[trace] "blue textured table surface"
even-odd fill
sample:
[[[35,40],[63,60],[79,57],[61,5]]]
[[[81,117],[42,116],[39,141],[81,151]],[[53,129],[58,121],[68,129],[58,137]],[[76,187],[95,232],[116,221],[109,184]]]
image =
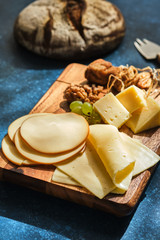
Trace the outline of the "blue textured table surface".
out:
[[[120,239],[143,240],[160,240],[160,167],[158,166],[136,210],[132,215],[122,218],[117,218],[111,215],[72,203],[68,202],[8,183],[0,182],[0,240],[21,240],[40,239],[49,240],[53,239],[64,240],[70,239],[81,240],[116,240]],[[29,112],[48,89],[68,64],[67,62],[56,61],[39,57],[18,46],[14,40],[13,35],[13,27],[14,21],[19,12],[32,1],[30,0],[18,0],[14,1],[8,0],[4,1],[0,0],[0,142],[7,131],[8,125],[15,119]],[[148,66],[157,67],[156,62],[147,62],[135,49],[133,43],[136,37],[143,38],[147,38],[160,44],[160,0],[129,0],[131,1],[123,0],[119,1],[113,0],[112,2],[118,6],[125,17],[126,25],[126,35],[121,45],[115,51],[108,55],[101,57],[116,65],[127,64],[142,67]],[[87,64],[94,59],[89,59],[80,63]]]

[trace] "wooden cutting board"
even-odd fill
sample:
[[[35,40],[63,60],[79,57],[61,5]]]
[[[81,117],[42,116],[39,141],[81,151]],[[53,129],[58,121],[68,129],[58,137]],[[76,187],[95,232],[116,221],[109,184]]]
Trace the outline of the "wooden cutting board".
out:
[[[129,188],[127,192],[123,195],[108,194],[105,198],[101,200],[94,196],[89,192],[83,188],[79,187],[72,186],[51,182],[51,178],[53,174],[55,168],[51,166],[17,167],[17,166],[11,163],[6,159],[0,150],[0,180],[8,181],[17,184],[60,198],[78,203],[93,208],[112,213],[118,216],[124,216],[130,214],[134,209],[138,203],[142,194],[154,171],[155,167],[153,167],[137,176],[132,180]],[[73,63],[68,66],[40,100],[31,111],[30,113],[45,112],[55,112],[55,113],[68,111],[68,104],[63,97],[64,91],[70,83],[85,83],[84,73],[87,67],[84,65]],[[125,132],[132,137],[136,138],[141,139],[144,144],[158,154],[160,154],[160,128],[156,128],[145,132],[140,134],[135,135],[125,126],[120,129]],[[157,93],[157,99],[160,103],[160,97]]]

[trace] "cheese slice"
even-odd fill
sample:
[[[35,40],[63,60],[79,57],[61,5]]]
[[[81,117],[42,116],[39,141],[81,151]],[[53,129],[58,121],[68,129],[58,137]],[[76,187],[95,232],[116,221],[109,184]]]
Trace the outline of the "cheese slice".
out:
[[[82,144],[86,139],[88,135],[89,131],[89,127],[88,123],[85,118],[79,115],[74,113],[68,112],[69,113],[51,114],[47,114],[43,116],[35,116],[31,118],[26,119],[22,124],[20,128],[20,133],[22,137],[27,143],[30,146],[37,151],[48,154],[57,154],[62,153],[73,150]]]
[[[98,125],[94,125],[90,126],[90,130],[89,139],[95,148],[107,171],[116,187],[121,188],[119,189],[127,190],[131,180],[132,176],[132,172],[134,167],[135,161],[130,154],[130,153],[127,148],[126,148],[122,138],[121,137],[119,132],[116,127],[110,125],[100,124],[96,124]]]
[[[22,165],[28,166],[32,166],[39,165],[39,163],[34,162],[30,160],[26,159],[27,160],[23,161]]]
[[[135,164],[133,172],[133,176],[134,176],[140,173],[153,166],[160,160],[160,156],[159,156],[154,152],[139,141],[130,137],[124,133],[121,133],[121,135],[126,145],[126,146],[135,160]]]
[[[70,185],[81,186],[79,183],[69,176],[60,170],[61,169],[56,168],[54,172],[52,177],[52,181],[53,181],[66,184]]]
[[[149,97],[148,97],[146,101],[147,101],[147,106],[139,109],[132,113],[132,117],[126,122],[126,124],[134,133],[138,133],[155,127],[160,126],[160,106],[153,98]]]
[[[77,186],[81,186],[82,187],[79,183],[66,174],[59,169],[57,167],[54,172],[52,177],[52,181],[65,184]],[[111,193],[119,194],[123,194],[127,191],[117,188],[116,188],[112,190]]]
[[[122,189],[118,188],[115,188],[115,189],[111,191],[111,193],[118,194],[124,194],[126,191]]]
[[[28,114],[21,117],[17,119],[10,124],[8,128],[8,134],[9,136],[12,141],[14,140],[14,136],[17,130],[22,124],[25,120],[34,116],[41,116],[49,114],[53,114],[51,113],[36,113],[34,114]]]
[[[6,157],[8,160],[17,165],[22,165],[22,164],[25,160],[26,158],[21,155],[17,150],[14,144],[10,139],[8,135],[7,135],[3,138],[2,143],[2,149],[3,153]]]
[[[143,107],[147,105],[144,92],[136,86],[133,85],[127,88],[123,91],[116,95],[117,98],[130,113],[132,113],[138,109]]]
[[[115,188],[115,187],[110,177],[101,161],[101,160],[90,142],[87,139],[87,145],[85,150],[82,154],[78,154],[75,156],[70,158],[69,160],[62,163],[56,164],[56,167],[75,180],[81,185],[87,189],[96,196],[101,199]]]
[[[37,163],[42,164],[53,164],[58,162],[63,161],[67,159],[81,151],[85,145],[85,142],[84,142],[79,146],[75,149],[71,151],[65,153],[57,154],[47,154],[39,152],[31,148],[22,138],[20,134],[20,130],[18,129],[15,135],[15,145],[17,149],[20,153],[20,154],[24,156],[25,158]]]
[[[56,168],[54,172],[52,177],[52,181],[65,184],[77,186],[81,186],[82,187],[79,183],[66,174],[62,172],[62,171],[57,168]],[[116,188],[112,190],[111,193],[118,194],[123,194],[127,191],[117,188]]]
[[[114,127],[120,128],[131,116],[129,112],[127,110],[112,93],[109,93],[94,103],[94,107],[95,109],[100,115],[104,122],[116,126]]]

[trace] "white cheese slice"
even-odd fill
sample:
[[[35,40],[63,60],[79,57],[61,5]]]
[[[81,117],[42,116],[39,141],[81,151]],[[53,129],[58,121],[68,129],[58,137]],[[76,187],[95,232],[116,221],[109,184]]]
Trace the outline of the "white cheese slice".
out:
[[[8,135],[7,135],[3,138],[2,143],[2,149],[3,153],[6,157],[8,160],[17,165],[21,165],[24,162],[26,158],[21,155],[17,150],[14,144],[10,139]]]
[[[48,114],[53,114],[51,113],[34,113],[36,114],[31,114],[25,115],[17,119],[10,124],[8,128],[8,134],[10,138],[13,142],[14,138],[14,136],[18,128],[20,127],[24,120],[25,120],[31,117],[36,116],[42,116]]]
[[[100,124],[96,124],[98,125],[94,125],[90,126],[90,130],[89,139],[95,148],[106,169],[114,183],[116,187],[121,188],[119,189],[127,190],[131,180],[132,176],[132,172],[134,167],[135,161],[130,154],[130,153],[126,147],[120,134],[116,127],[110,125]]]
[[[130,137],[124,133],[121,133],[121,137],[122,136],[124,141],[126,145],[126,146],[135,160],[135,164],[133,172],[133,176],[134,176],[140,173],[153,166],[160,160],[160,156],[159,156],[154,152],[139,141]]]
[[[22,138],[20,134],[20,130],[18,129],[15,135],[15,145],[17,149],[20,153],[20,154],[24,156],[25,158],[40,164],[53,164],[58,162],[63,161],[67,159],[81,151],[85,145],[85,142],[83,142],[80,146],[73,150],[65,153],[57,154],[47,154],[39,152],[31,148]]]
[[[127,110],[112,93],[109,93],[94,103],[94,107],[98,113],[99,113],[102,118],[104,122],[116,126],[114,127],[120,128],[131,116],[129,112]]]
[[[70,185],[81,186],[79,183],[69,176],[60,170],[61,169],[56,168],[54,172],[52,177],[52,181],[53,181],[66,184]]]
[[[87,145],[85,150],[82,154],[78,154],[63,163],[56,164],[57,167],[62,171],[71,177],[75,180],[81,185],[87,189],[96,196],[101,199],[115,188],[115,187],[110,177],[101,161],[101,160],[93,147],[89,141],[87,141]]]
[[[111,193],[118,194],[124,194],[126,191],[119,188],[115,188],[115,189],[111,191]]]
[[[34,162],[30,160],[26,159],[23,163],[22,165],[28,166],[32,166],[39,165],[39,163]]]
[[[81,186],[82,187],[79,183],[69,176],[60,170],[61,169],[56,168],[54,172],[52,177],[52,181],[65,184],[77,186]],[[119,194],[123,194],[127,191],[117,188],[115,188],[115,189],[110,192],[112,193]]]
[[[52,114],[48,114],[43,116],[37,116],[31,117],[25,120],[22,124],[20,128],[20,133],[22,137],[27,143],[30,146],[37,151],[44,153],[51,154],[56,154],[63,153],[67,151],[71,151],[81,145],[86,139],[88,135],[89,131],[89,127],[88,123],[85,118],[77,114],[69,112],[69,113]]]

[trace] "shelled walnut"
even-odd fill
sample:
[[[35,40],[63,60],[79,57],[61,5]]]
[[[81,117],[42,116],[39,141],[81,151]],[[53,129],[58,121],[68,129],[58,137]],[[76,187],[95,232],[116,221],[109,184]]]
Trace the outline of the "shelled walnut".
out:
[[[92,104],[98,100],[107,93],[104,91],[103,93],[104,87],[102,86],[95,86],[93,83],[91,86],[87,85],[84,85],[72,84],[65,90],[64,95],[65,99],[66,98],[68,102],[76,101],[89,102]]]

